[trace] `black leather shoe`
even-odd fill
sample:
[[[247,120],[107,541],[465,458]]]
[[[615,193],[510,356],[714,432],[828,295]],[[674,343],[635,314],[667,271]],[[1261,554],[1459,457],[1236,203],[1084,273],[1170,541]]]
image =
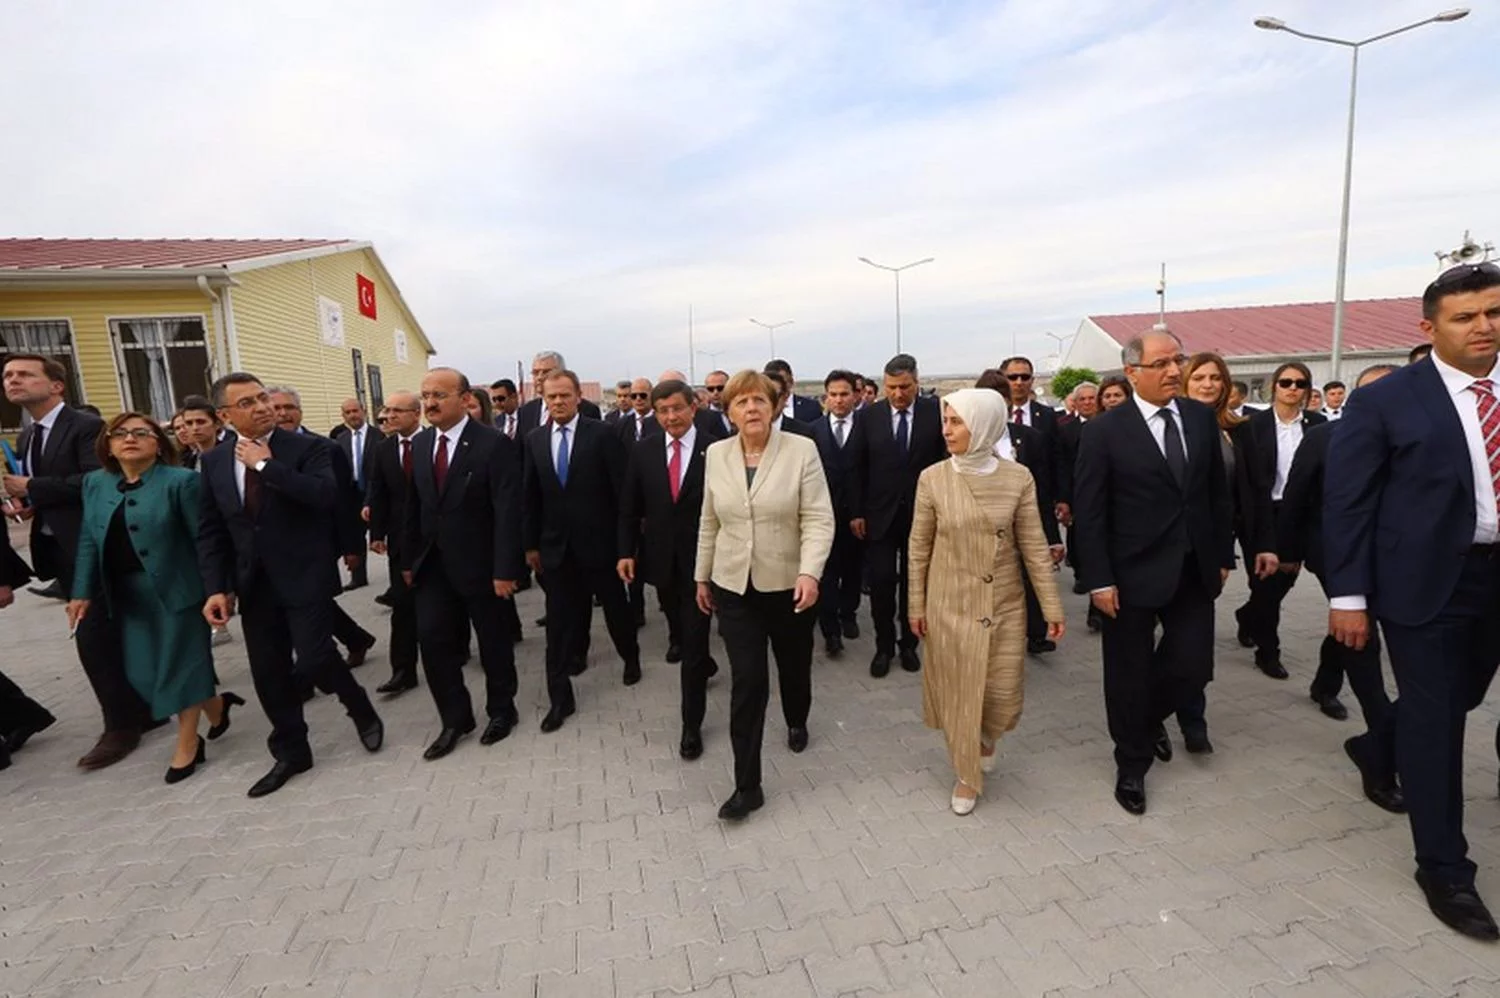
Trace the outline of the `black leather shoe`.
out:
[[[826,636],[825,641],[825,651],[827,656],[831,658],[838,658],[843,654],[844,646],[842,637],[837,632]]]
[[[1241,646],[1247,648],[1254,648],[1256,644],[1249,628],[1244,621],[1243,607],[1235,611],[1235,617],[1237,624],[1236,639]]]
[[[841,627],[842,637],[847,640],[857,640],[860,635],[860,630],[857,621],[853,620],[847,620],[842,622]]]
[[[56,722],[56,718],[48,712],[43,709],[42,714],[27,722],[0,735],[9,752],[13,753],[19,751],[32,736],[45,730]]]
[[[534,626],[541,628],[545,628],[547,625],[547,618],[545,615],[534,620]]]
[[[1077,595],[1086,595],[1089,591],[1087,585],[1081,580],[1075,580],[1072,589],[1073,593]]]
[[[308,771],[313,767],[311,761],[291,762],[277,761],[269,772],[259,780],[249,789],[247,796],[255,799],[279,791],[292,777]]]
[[[1189,754],[1213,754],[1214,749],[1206,731],[1183,731],[1184,747]]]
[[[1086,616],[1086,627],[1089,632],[1093,633],[1097,633],[1101,631],[1103,627],[1103,615],[1091,604]]]
[[[1404,796],[1393,775],[1384,775],[1368,762],[1364,750],[1366,734],[1345,740],[1344,747],[1346,754],[1360,772],[1363,793],[1370,801],[1390,813],[1405,814],[1407,809],[1404,800]]]
[[[1153,752],[1156,758],[1162,762],[1170,762],[1174,754],[1173,744],[1164,725],[1159,725],[1156,730],[1153,739]]]
[[[695,760],[702,756],[703,750],[703,744],[700,729],[686,728],[682,734],[679,747],[679,755],[685,760]]]
[[[634,661],[625,663],[623,674],[623,683],[627,686],[632,686],[637,684],[641,681],[642,675],[642,670],[639,661]]]
[[[540,730],[545,733],[551,733],[561,729],[566,719],[574,714],[576,709],[573,704],[569,704],[564,707],[553,706],[541,722]]]
[[[1057,646],[1055,642],[1049,639],[1028,639],[1027,646],[1028,653],[1033,654],[1040,654],[1055,651]]]
[[[169,767],[165,775],[165,783],[174,784],[182,781],[193,775],[196,770],[197,766],[206,762],[205,740],[199,736],[197,743],[197,750],[194,759],[184,767]]]
[[[674,664],[681,662],[683,656],[680,646],[675,643],[671,643],[668,647],[665,656],[665,662]]]
[[[28,587],[28,592],[41,597],[59,600],[66,600],[67,596],[59,580],[54,580],[44,586],[36,586]]]
[[[1335,720],[1342,721],[1348,719],[1348,710],[1336,696],[1311,692],[1310,697],[1319,707],[1323,714]]]
[[[870,672],[871,676],[876,678],[885,677],[889,672],[893,657],[890,653],[884,652],[877,652],[872,659],[870,667]]]
[[[1441,922],[1463,935],[1482,941],[1494,941],[1500,938],[1500,931],[1487,908],[1472,886],[1441,884],[1420,870],[1416,874],[1416,881],[1421,888],[1432,912]]]
[[[383,695],[396,696],[418,687],[417,675],[413,672],[395,674],[387,681],[376,688],[376,692]]]
[[[374,752],[379,751],[383,744],[384,732],[383,722],[378,715],[373,715],[362,723],[356,723],[356,729],[361,743],[368,752]]]
[[[720,670],[716,661],[710,656],[707,660],[707,664],[706,668],[707,674],[707,678],[712,678],[718,674]]]
[[[1116,800],[1124,810],[1133,815],[1143,815],[1146,811],[1146,797],[1143,777],[1134,777],[1120,776],[1117,780],[1114,795]]]
[[[428,761],[433,761],[444,757],[452,752],[462,738],[473,731],[476,725],[471,721],[460,727],[444,727],[438,736],[424,752],[423,758]]]
[[[918,672],[921,668],[921,660],[916,648],[904,648],[900,650],[900,662],[902,669],[908,672]]]
[[[788,728],[787,744],[792,753],[801,753],[807,748],[809,739],[808,729],[804,727]]]
[[[718,815],[721,820],[739,820],[744,818],[754,811],[760,809],[764,804],[764,796],[761,788],[750,791],[737,791],[721,806]]]
[[[368,585],[368,580],[354,580],[343,587],[343,592],[350,592],[362,588]]]
[[[491,745],[506,738],[518,723],[519,717],[513,709],[503,714],[490,719],[480,737],[480,743],[486,746]]]
[[[1278,656],[1264,656],[1256,654],[1256,665],[1263,673],[1271,678],[1279,680],[1285,680],[1289,678],[1289,674],[1280,661]]]
[[[351,669],[356,668],[363,665],[369,652],[374,646],[377,640],[371,634],[362,643],[350,647],[347,658],[348,664]]]
[[[375,597],[374,602],[379,605],[389,608],[394,608],[394,595],[390,590]]]

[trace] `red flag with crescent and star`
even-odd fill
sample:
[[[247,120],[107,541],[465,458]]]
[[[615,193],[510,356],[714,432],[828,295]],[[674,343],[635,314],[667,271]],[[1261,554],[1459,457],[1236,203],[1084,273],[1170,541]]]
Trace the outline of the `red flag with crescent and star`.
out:
[[[357,274],[357,289],[360,314],[373,319],[377,318],[375,285],[373,281],[361,274]]]

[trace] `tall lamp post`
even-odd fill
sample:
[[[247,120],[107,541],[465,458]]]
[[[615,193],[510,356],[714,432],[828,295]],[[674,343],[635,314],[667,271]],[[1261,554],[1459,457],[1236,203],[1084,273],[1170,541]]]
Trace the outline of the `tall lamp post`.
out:
[[[750,322],[767,330],[769,335],[771,359],[776,357],[775,338],[775,333],[776,329],[788,325],[793,324],[795,320],[788,320],[772,323],[763,322],[754,318],[749,318]]]
[[[927,258],[919,260],[897,267],[889,266],[874,262],[866,257],[860,256],[858,260],[875,268],[891,272],[895,279],[896,353],[902,352],[901,320],[900,289],[900,277],[902,271],[928,263],[934,262],[934,258]]]
[[[1467,8],[1455,8],[1416,22],[1357,41],[1307,33],[1290,27],[1282,20],[1271,17],[1255,18],[1254,25],[1264,30],[1283,31],[1304,39],[1341,46],[1350,49],[1352,53],[1349,108],[1343,185],[1341,218],[1330,363],[1331,379],[1337,379],[1340,372],[1347,258],[1357,84],[1360,49],[1365,46],[1433,23],[1445,23],[1460,20],[1470,12]]]

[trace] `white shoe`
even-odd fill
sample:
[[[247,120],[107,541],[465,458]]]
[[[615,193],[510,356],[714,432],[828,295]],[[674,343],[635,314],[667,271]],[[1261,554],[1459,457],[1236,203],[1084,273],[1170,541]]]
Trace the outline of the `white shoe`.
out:
[[[952,811],[957,815],[962,816],[966,816],[973,812],[977,804],[977,796],[972,798],[960,796],[955,793],[951,798],[950,802]]]
[[[995,750],[995,744],[991,742],[982,742],[982,746],[991,749],[990,755],[985,755],[982,751],[980,762],[982,772],[987,773],[993,772],[997,762],[998,754]]]

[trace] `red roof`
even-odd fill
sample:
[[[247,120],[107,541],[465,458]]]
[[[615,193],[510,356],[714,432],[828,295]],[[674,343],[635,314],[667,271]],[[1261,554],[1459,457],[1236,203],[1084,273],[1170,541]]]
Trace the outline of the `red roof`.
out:
[[[1210,309],[1167,313],[1167,324],[1189,353],[1212,351],[1225,356],[1290,355],[1329,353],[1332,327],[1333,306],[1332,302]],[[1344,303],[1343,351],[1406,349],[1425,339],[1417,326],[1421,318],[1420,297],[1351,301]],[[1090,316],[1091,321],[1122,346],[1133,336],[1151,329],[1160,317],[1154,312],[1124,315]]]
[[[0,271],[26,271],[90,269],[146,269],[163,270],[212,267],[254,258],[335,246],[348,240],[297,239],[50,239],[0,238]]]

